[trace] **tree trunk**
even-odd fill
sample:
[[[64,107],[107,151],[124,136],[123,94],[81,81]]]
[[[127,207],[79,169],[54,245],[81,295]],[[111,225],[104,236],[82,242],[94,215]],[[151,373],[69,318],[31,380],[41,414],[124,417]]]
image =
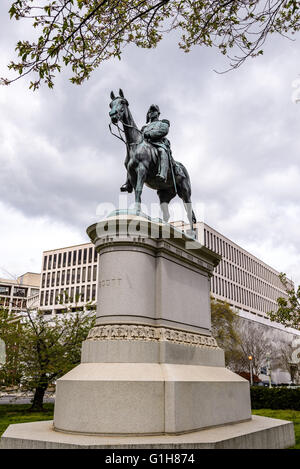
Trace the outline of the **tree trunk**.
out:
[[[46,390],[48,386],[48,382],[45,382],[42,378],[36,387],[32,404],[30,411],[35,412],[40,412],[44,410],[43,407],[43,401]]]

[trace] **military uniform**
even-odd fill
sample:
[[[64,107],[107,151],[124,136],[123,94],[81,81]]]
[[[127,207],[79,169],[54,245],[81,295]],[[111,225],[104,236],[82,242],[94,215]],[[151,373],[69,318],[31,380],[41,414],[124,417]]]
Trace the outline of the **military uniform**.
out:
[[[170,122],[165,119],[161,120],[156,120],[151,122],[147,124],[141,129],[145,139],[149,141],[151,144],[157,148],[159,156],[159,169],[157,177],[164,181],[167,179],[167,175],[169,166],[169,159],[171,159],[171,152],[170,143],[166,136],[169,132]]]

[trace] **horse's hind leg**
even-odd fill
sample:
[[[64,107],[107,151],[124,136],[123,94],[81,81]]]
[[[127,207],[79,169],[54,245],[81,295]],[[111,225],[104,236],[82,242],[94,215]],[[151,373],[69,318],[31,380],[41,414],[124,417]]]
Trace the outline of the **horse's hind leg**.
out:
[[[194,227],[193,226],[195,222],[196,224],[196,218],[194,212],[192,208],[191,196],[191,192],[189,187],[183,187],[182,189],[177,192],[179,196],[183,201],[184,206],[186,211],[188,220],[192,231],[194,231]]]
[[[174,198],[176,194],[175,191],[171,190],[159,190],[157,191],[160,201],[160,205],[163,215],[163,220],[167,223],[170,217],[169,209],[168,205],[170,201]]]
[[[187,201],[188,202],[183,201],[185,209],[187,214],[188,220],[190,224],[191,230],[193,230],[193,221],[195,218],[194,213],[192,209],[192,205],[191,200]]]

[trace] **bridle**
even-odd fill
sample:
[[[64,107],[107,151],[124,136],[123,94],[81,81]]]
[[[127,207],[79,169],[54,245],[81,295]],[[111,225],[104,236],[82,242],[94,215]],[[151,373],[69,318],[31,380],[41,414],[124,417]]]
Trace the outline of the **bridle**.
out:
[[[129,150],[129,146],[133,145],[137,145],[137,142],[133,142],[129,144],[128,143],[124,138],[123,139],[122,132],[124,135],[125,131],[119,127],[118,122],[120,121],[123,125],[123,126],[135,129],[136,130],[142,135],[144,134],[136,127],[132,125],[128,124],[127,124],[120,118],[118,118],[118,120],[116,124],[113,123],[113,125],[115,125],[117,127],[119,135],[115,134],[112,130],[111,127],[111,123],[109,123],[109,129],[111,134],[120,140],[126,145],[127,149],[128,150]]]

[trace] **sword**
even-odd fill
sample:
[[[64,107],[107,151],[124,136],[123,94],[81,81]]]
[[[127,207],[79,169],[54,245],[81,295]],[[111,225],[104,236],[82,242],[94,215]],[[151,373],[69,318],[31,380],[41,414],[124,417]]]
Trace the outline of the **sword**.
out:
[[[170,153],[168,152],[169,165],[170,165],[172,177],[175,191],[176,194],[178,194],[177,189],[175,177],[174,172],[173,164],[170,157]]]

